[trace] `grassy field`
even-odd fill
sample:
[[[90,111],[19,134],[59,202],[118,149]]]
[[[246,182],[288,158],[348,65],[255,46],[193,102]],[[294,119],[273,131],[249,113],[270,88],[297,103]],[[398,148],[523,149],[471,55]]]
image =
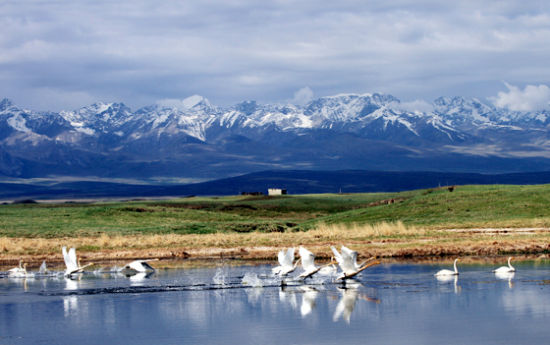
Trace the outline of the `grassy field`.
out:
[[[459,186],[452,193],[446,188],[411,191],[399,193],[295,195],[276,197],[198,197],[165,201],[156,200],[119,202],[14,204],[0,206],[0,258],[11,255],[55,253],[63,243],[69,243],[89,252],[132,248],[143,250],[154,248],[177,248],[176,253],[201,248],[229,248],[262,246],[275,247],[297,243],[326,245],[347,240],[372,248],[379,243],[397,253],[402,248],[423,248],[436,242],[453,248],[469,241],[470,245],[494,245],[494,235],[465,236],[463,232],[451,232],[447,229],[502,228],[550,228],[550,185],[522,186]],[[543,231],[528,235],[515,234],[502,239],[512,247],[501,251],[515,251],[512,245],[522,243],[526,246],[535,243],[540,252],[547,252],[548,232]]]

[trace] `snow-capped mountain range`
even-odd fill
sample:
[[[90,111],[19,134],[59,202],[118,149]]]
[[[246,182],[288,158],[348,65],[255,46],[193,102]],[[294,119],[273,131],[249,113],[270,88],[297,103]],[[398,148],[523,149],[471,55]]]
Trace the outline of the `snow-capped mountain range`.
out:
[[[213,178],[266,169],[301,169],[442,170],[494,172],[550,169],[549,111],[525,112],[509,111],[475,99],[440,97],[420,111],[390,95],[376,94],[344,94],[316,99],[305,105],[263,105],[249,100],[228,108],[214,106],[206,98],[195,95],[178,102],[161,102],[134,111],[121,103],[98,103],[72,111],[50,112],[34,112],[20,108],[7,99],[0,101],[0,175],[12,177],[43,177],[52,175],[73,176],[131,177],[147,178],[159,176]]]

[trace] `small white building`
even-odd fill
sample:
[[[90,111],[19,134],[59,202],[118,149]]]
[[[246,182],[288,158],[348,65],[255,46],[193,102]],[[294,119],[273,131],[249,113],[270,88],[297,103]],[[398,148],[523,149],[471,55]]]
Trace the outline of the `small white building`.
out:
[[[274,188],[268,188],[268,195],[271,196],[283,195],[287,194],[287,190],[286,189]]]

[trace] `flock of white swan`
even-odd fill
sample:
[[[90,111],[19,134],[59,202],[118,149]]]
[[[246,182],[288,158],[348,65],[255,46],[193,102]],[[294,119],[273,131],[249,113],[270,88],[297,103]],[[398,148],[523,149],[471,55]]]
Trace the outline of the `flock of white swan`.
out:
[[[314,261],[315,255],[310,251],[303,247],[299,247],[299,252],[300,258],[294,262],[294,256],[295,248],[289,248],[286,250],[281,250],[278,254],[279,266],[273,268],[273,273],[280,276],[284,276],[294,271],[301,260],[303,271],[297,278],[304,279],[310,277],[316,273],[323,275],[333,274],[336,270],[332,260],[329,264],[322,266],[315,266]],[[342,245],[340,253],[336,248],[331,246],[332,251],[341,271],[336,280],[344,280],[352,278],[367,268],[380,263],[374,257],[367,260],[360,264],[357,263],[357,252]],[[455,277],[459,275],[457,266],[458,258],[454,260],[453,270],[443,269],[434,274],[438,279],[445,280],[450,277]],[[492,270],[497,276],[502,276],[513,273],[517,270],[511,264],[512,257],[508,257],[508,266],[502,266],[496,269]]]
[[[77,274],[83,273],[85,268],[94,265],[92,262],[85,265],[80,265],[80,259],[77,259],[75,248],[70,248],[67,252],[67,248],[63,245],[62,249],[62,253],[66,269],[64,272],[53,272],[49,271],[45,261],[42,262],[38,272],[28,272],[26,268],[27,264],[19,260],[19,266],[8,270],[8,277],[19,278],[56,276],[62,274],[66,277],[72,277]],[[130,275],[140,273],[154,272],[156,270],[147,262],[159,260],[157,259],[149,259],[147,260],[135,260],[127,264],[120,268],[116,268],[116,271]]]
[[[310,251],[302,246],[298,247],[299,258],[295,261],[295,248],[282,249],[278,254],[278,260],[279,266],[273,267],[272,272],[275,276],[284,277],[295,271],[301,261],[301,267],[303,272],[296,276],[297,279],[304,280],[316,274],[323,275],[335,275],[338,271],[333,260],[335,259],[340,269],[340,271],[336,278],[336,281],[344,281],[354,277],[367,268],[380,263],[373,257],[359,264],[357,262],[357,257],[358,253],[342,245],[340,251],[331,245],[331,249],[334,255],[330,263],[320,266],[315,265],[315,255]],[[66,277],[71,277],[76,274],[84,272],[85,268],[94,264],[90,263],[81,266],[79,258],[77,259],[75,247],[68,250],[64,245],[62,252],[66,268],[63,274]],[[28,272],[25,264],[20,261],[19,266],[8,270],[8,277],[18,278],[40,276],[57,275],[58,273],[48,271],[45,260],[42,264],[38,272]],[[116,270],[129,275],[140,273],[154,272],[156,270],[147,262],[159,260],[157,259],[151,259],[147,260],[135,260]],[[443,269],[434,274],[438,279],[458,276],[457,262],[460,260],[455,258],[453,267],[455,270]],[[500,267],[492,271],[497,275],[509,274],[515,272],[515,268],[510,264],[513,257],[509,257],[507,266]]]
[[[272,272],[276,275],[283,277],[294,271],[300,262],[302,267],[303,272],[296,277],[304,280],[316,274],[325,275],[333,275],[337,270],[333,260],[328,264],[321,266],[316,266],[314,262],[315,256],[312,252],[301,246],[297,249],[300,256],[295,262],[295,248],[290,248],[279,251],[278,256],[279,266],[273,268]],[[351,278],[355,276],[367,268],[378,263],[374,258],[369,259],[360,264],[357,263],[357,252],[342,245],[340,253],[335,247],[330,247],[341,271],[336,280],[343,280]]]

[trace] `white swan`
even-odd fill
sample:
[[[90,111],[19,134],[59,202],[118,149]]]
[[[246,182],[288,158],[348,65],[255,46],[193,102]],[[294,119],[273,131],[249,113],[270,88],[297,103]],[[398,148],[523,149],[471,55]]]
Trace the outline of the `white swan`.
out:
[[[341,253],[338,252],[335,247],[331,246],[331,250],[334,252],[334,256],[338,263],[344,274],[351,274],[358,270],[361,267],[356,263],[357,257],[357,252],[350,249],[344,246],[341,247]]]
[[[459,260],[458,258],[454,260],[454,271],[453,271],[447,269],[443,269],[439,271],[434,275],[436,276],[445,276],[454,275],[458,275],[459,273],[457,269],[457,263]]]
[[[148,262],[154,261],[158,261],[158,259],[150,259],[146,260],[136,260],[129,263],[124,266],[122,270],[131,270],[137,272],[137,273],[154,272],[155,270]]]
[[[298,264],[297,260],[295,264],[293,264],[294,260],[294,256],[295,248],[288,248],[285,253],[284,249],[278,252],[278,261],[280,266],[278,266],[272,269],[272,272],[276,275],[284,276],[294,271]]]
[[[301,246],[300,245],[299,250],[299,251],[302,267],[304,271],[304,272],[299,275],[298,278],[305,279],[312,276],[313,275],[318,272],[322,268],[320,267],[315,266],[314,261],[315,256],[312,252]]]
[[[495,276],[497,279],[504,280],[508,281],[508,285],[511,290],[514,286],[513,277],[514,279],[515,273],[516,272],[496,272],[495,270]]]
[[[27,264],[22,262],[22,260],[19,261],[19,266],[8,270],[8,276],[18,278],[27,277],[27,273],[28,274],[26,270]]]
[[[509,257],[508,260],[508,266],[502,266],[492,271],[492,272],[497,273],[507,273],[514,272],[516,271],[514,267],[511,265],[511,261],[513,258],[514,257]]]
[[[39,269],[39,274],[41,275],[45,275],[49,273],[49,270],[47,268],[46,262],[44,259]]]
[[[70,276],[73,274],[82,272],[84,268],[85,268],[94,264],[91,263],[87,264],[83,266],[80,265],[80,261],[78,260],[77,260],[75,248],[70,248],[69,252],[68,253],[65,246],[63,246],[62,249],[63,257],[65,262],[66,268],[64,275],[66,276]]]
[[[331,245],[331,249],[333,252],[337,262],[342,270],[342,275],[336,278],[338,280],[347,279],[352,277],[358,274],[365,269],[375,264],[380,263],[376,261],[371,262],[375,258],[371,258],[365,261],[361,264],[357,264],[357,252],[350,249],[344,246],[341,247],[341,254]]]

